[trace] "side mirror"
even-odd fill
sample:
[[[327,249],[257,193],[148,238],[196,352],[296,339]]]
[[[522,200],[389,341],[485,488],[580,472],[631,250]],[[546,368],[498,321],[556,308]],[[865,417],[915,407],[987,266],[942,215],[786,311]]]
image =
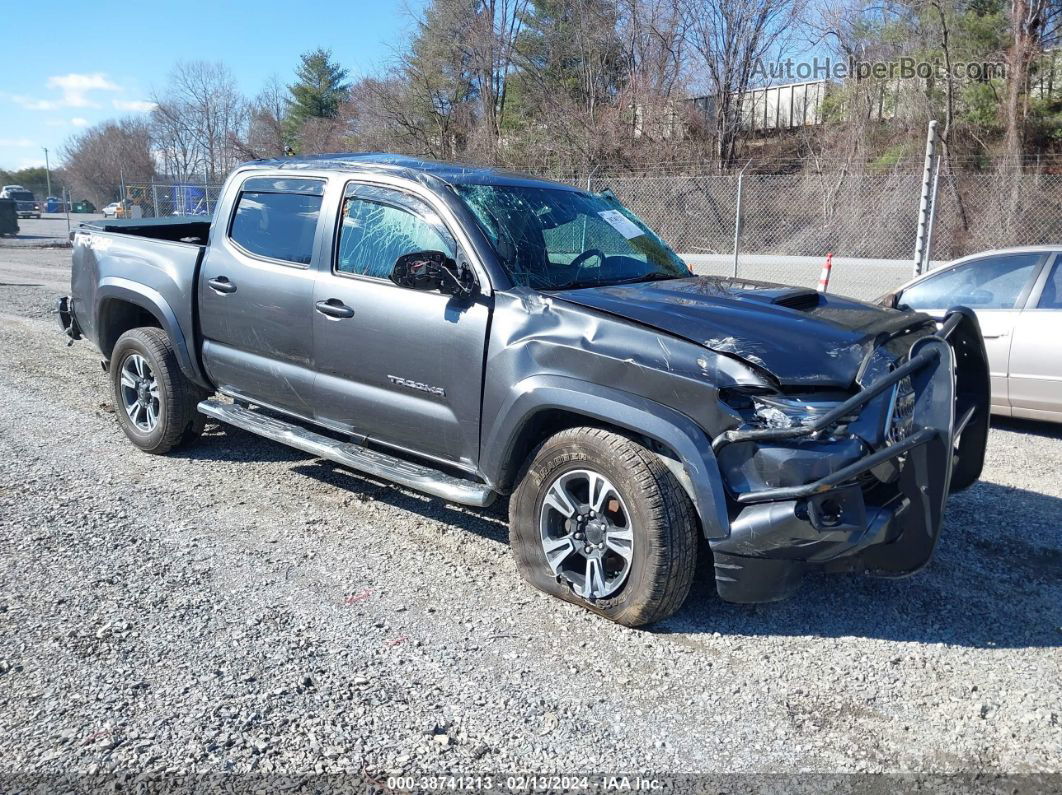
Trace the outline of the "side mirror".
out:
[[[877,302],[883,307],[893,309],[897,309],[899,305],[899,301],[901,293],[897,291],[888,293],[880,297]]]
[[[456,262],[441,251],[424,251],[406,254],[397,259],[390,276],[391,281],[399,286],[411,289],[428,291],[437,290],[445,294],[461,297],[471,296],[475,290],[475,281],[467,267],[461,269]]]

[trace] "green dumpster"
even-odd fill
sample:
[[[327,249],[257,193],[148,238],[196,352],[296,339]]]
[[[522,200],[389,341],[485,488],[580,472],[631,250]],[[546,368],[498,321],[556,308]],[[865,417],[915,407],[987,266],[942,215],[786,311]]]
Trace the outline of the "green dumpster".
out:
[[[75,213],[96,213],[96,208],[88,199],[83,199],[73,204],[72,211]]]
[[[0,199],[0,235],[13,235],[18,234],[19,230],[17,215],[17,206],[15,201],[11,199]]]

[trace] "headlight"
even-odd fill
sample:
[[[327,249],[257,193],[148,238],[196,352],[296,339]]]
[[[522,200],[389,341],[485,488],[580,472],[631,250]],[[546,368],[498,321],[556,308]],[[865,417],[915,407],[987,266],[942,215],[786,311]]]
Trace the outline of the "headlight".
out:
[[[740,415],[746,428],[753,429],[783,429],[812,424],[842,402],[848,396],[819,393],[800,395],[785,395],[764,391],[742,390],[721,390],[722,400]]]

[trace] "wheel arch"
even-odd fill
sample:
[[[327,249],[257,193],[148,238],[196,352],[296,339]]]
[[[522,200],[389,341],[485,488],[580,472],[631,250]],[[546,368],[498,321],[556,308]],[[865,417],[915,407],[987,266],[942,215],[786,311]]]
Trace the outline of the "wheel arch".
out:
[[[541,376],[530,378],[514,386],[511,396],[482,440],[481,469],[491,484],[502,493],[510,492],[520,469],[536,446],[551,435],[567,428],[583,425],[613,429],[650,443],[648,447],[662,457],[689,495],[695,507],[705,538],[723,538],[729,534],[729,522],[720,472],[706,435],[690,418],[673,409],[643,397],[602,385],[561,376]]]
[[[136,327],[153,326],[162,329],[169,338],[182,373],[192,381],[202,386],[206,386],[176,316],[166,300],[161,294],[151,288],[121,279],[103,279],[97,294],[95,327],[97,336],[97,345],[105,359],[109,359],[115,345],[122,334]]]

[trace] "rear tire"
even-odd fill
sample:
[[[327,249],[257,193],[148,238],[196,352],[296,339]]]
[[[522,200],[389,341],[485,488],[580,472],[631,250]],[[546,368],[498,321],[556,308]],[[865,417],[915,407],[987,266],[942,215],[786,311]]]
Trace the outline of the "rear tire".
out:
[[[660,621],[680,609],[690,590],[697,564],[698,526],[692,502],[680,483],[656,455],[627,437],[601,428],[579,427],[560,432],[540,445],[525,464],[510,503],[510,540],[520,574],[534,587],[586,608],[620,624],[633,627]],[[570,537],[571,551],[564,543]],[[590,563],[597,556],[601,563]]]
[[[133,444],[147,453],[162,455],[179,446],[194,441],[202,432],[205,418],[197,411],[197,404],[207,396],[207,392],[188,380],[181,371],[167,334],[159,328],[144,327],[129,330],[119,338],[112,352],[109,371],[116,415],[119,425]]]

